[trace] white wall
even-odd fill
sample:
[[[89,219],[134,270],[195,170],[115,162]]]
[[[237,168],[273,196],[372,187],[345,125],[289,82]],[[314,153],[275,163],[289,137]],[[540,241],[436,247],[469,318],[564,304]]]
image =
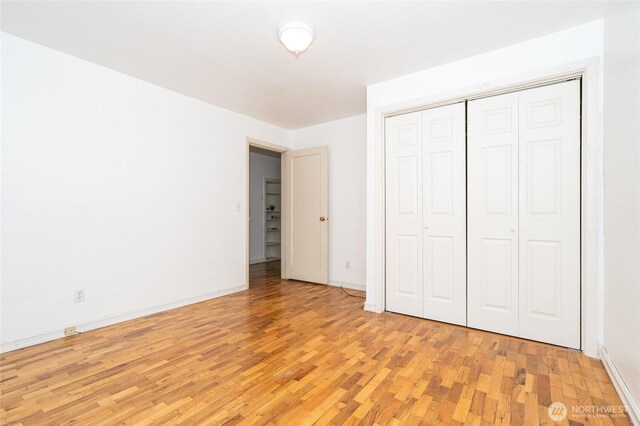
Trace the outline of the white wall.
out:
[[[294,149],[300,149],[328,145],[329,159],[329,280],[331,284],[341,284],[351,288],[364,289],[365,278],[366,204],[366,125],[365,115],[352,117],[292,131]]]
[[[247,259],[245,241],[246,136],[288,146],[290,133],[274,126],[183,96],[111,70],[2,33],[2,261],[1,342],[4,349],[61,336],[64,327],[92,323],[125,314],[237,290],[245,284]],[[85,303],[73,303],[73,290],[85,288]]]
[[[382,169],[383,149],[376,136],[381,131],[377,127],[381,109],[400,104],[418,103],[428,98],[437,98],[455,92],[461,95],[470,90],[476,90],[480,87],[491,87],[502,80],[513,79],[539,71],[593,58],[599,58],[600,68],[602,63],[603,36],[603,21],[596,21],[510,46],[387,81],[368,86],[367,109],[367,264],[366,277],[367,297],[365,308],[374,311],[382,310],[382,257],[381,216],[377,213],[383,206],[382,190],[383,184]],[[602,329],[601,320],[602,306],[601,293],[587,295],[593,306],[594,315],[590,319],[594,334],[588,343],[587,354],[596,355],[602,340]],[[596,243],[595,248],[600,258],[585,267],[590,268],[589,275],[599,282],[601,292],[601,277],[602,249]],[[596,93],[588,94],[602,107],[602,84],[597,82]],[[602,216],[598,208],[594,208],[587,213],[601,224]],[[596,175],[601,164],[600,154],[597,150],[592,153],[597,163],[594,167]],[[596,194],[601,190],[601,183],[587,182]],[[595,114],[595,121],[601,124],[602,119],[601,112]],[[599,239],[597,227],[588,231],[596,234]],[[601,150],[601,137],[599,142]]]
[[[605,149],[604,153],[605,203],[605,271],[604,346],[634,397],[636,404],[640,403],[640,153],[640,2],[614,2],[609,4],[609,13],[604,22],[604,67]]]
[[[265,230],[265,204],[263,199],[264,183],[264,178],[280,179],[281,173],[281,163],[280,158],[276,158],[252,152],[250,154],[250,198],[250,261],[258,261],[265,260],[265,248],[264,244]]]

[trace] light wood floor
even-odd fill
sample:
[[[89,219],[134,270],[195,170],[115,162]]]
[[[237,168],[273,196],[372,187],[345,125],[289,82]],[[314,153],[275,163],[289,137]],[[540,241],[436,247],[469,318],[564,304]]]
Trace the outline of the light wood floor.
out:
[[[551,402],[562,401],[570,410],[573,405],[621,405],[601,363],[571,350],[395,314],[372,314],[362,310],[363,300],[344,295],[338,288],[280,280],[276,263],[251,267],[252,286],[250,290],[1,355],[1,414],[2,424],[223,424],[441,424],[551,424],[546,409]],[[573,424],[628,424],[628,418],[569,417]]]

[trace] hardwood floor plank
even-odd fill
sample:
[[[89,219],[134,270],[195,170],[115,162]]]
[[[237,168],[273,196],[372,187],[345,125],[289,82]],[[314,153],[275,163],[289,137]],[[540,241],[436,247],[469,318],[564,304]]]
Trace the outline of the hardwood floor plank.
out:
[[[362,310],[363,300],[345,295],[339,288],[281,280],[277,263],[252,265],[250,290],[0,355],[0,424],[86,424],[95,425],[130,424],[333,424],[404,424],[552,424],[546,412],[551,402],[563,402],[570,410],[573,405],[622,405],[600,361],[567,349],[456,326],[389,313],[375,314]],[[563,424],[629,424],[627,417],[575,417],[567,418]]]

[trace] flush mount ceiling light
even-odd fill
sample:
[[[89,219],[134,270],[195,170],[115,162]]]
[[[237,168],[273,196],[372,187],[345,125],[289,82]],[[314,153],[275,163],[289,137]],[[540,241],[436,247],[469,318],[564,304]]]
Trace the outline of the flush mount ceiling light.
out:
[[[286,48],[296,56],[296,57],[307,49],[312,42],[315,35],[314,29],[308,24],[299,21],[297,22],[288,22],[280,26],[277,31],[279,39]]]

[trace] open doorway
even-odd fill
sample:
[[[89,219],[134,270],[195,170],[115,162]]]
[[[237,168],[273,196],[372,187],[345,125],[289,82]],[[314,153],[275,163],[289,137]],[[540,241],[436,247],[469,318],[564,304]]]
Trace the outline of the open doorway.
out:
[[[260,273],[268,276],[328,285],[328,151],[326,146],[294,150],[282,146],[247,138],[247,186],[246,193],[247,217],[246,228],[247,289]]]
[[[282,209],[283,205],[281,175],[281,152],[250,144],[249,149],[249,254],[250,274],[249,281],[250,285],[259,274],[281,277],[280,269],[282,254]]]

